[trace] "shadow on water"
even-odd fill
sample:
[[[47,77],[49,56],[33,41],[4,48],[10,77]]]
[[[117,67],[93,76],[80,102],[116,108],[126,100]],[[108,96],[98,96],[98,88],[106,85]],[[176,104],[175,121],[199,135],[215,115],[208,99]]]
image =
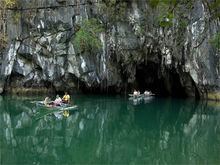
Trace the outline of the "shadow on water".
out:
[[[220,107],[217,105],[210,105],[204,102],[195,102],[191,100],[159,99],[156,98],[148,102],[134,105],[126,99],[118,97],[90,96],[73,96],[73,102],[79,106],[79,110],[73,113],[67,118],[58,119],[52,114],[47,115],[36,121],[33,120],[35,114],[40,110],[35,105],[30,103],[31,100],[39,100],[44,98],[42,97],[36,98],[0,97],[0,139],[1,147],[0,158],[1,164],[95,164],[144,164],[148,163],[155,164],[169,164],[173,163],[192,164],[219,164],[220,147]]]

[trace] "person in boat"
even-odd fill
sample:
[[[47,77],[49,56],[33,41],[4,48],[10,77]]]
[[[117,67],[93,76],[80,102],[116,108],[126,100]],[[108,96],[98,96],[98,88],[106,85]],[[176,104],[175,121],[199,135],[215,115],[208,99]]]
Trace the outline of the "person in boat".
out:
[[[70,96],[66,91],[65,94],[62,99],[63,103],[69,104],[70,102]]]
[[[61,106],[62,102],[62,100],[59,95],[57,95],[55,100],[53,102],[53,106]]]
[[[133,95],[134,97],[138,97],[140,95],[140,91],[138,91],[134,90]]]
[[[152,93],[149,91],[145,91],[144,94],[146,96],[150,96]]]
[[[137,96],[138,94],[139,93],[135,90],[134,89],[133,96]]]
[[[49,97],[46,97],[43,102],[44,105],[48,107],[52,106],[51,103],[51,101]]]

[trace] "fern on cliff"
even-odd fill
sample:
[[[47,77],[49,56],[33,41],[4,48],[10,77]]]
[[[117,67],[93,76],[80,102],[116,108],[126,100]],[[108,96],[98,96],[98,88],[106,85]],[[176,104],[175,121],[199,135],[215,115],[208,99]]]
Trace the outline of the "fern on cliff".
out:
[[[81,53],[86,51],[89,52],[93,52],[93,53],[97,51],[101,48],[101,42],[98,36],[98,34],[105,30],[104,29],[103,27],[97,19],[93,18],[92,19],[84,20],[81,25],[78,26],[78,31],[76,32],[74,40],[73,40],[75,48],[76,48],[77,53]]]
[[[17,0],[3,0],[2,2],[4,7],[13,7],[17,4]]]
[[[100,18],[103,18],[103,22],[107,23],[109,22],[113,23],[121,21],[125,21],[126,19],[126,10],[128,6],[128,2],[124,0],[103,0],[101,4],[100,2],[98,5],[98,8],[100,16]]]
[[[220,32],[216,33],[216,34],[212,40],[209,42],[218,50],[220,50]]]

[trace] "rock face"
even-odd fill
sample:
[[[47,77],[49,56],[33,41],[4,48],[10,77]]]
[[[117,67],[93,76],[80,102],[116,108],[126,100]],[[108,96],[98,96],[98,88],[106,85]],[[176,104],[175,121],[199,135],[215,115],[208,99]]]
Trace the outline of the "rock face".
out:
[[[143,91],[147,89],[157,94],[176,96],[200,97],[205,96],[210,92],[214,92],[219,91],[220,83],[219,52],[211,46],[209,41],[215,36],[219,29],[219,19],[212,19],[207,6],[202,0],[195,1],[189,9],[185,6],[180,4],[178,12],[173,15],[177,16],[172,21],[172,26],[168,27],[157,25],[160,12],[152,8],[148,2],[134,1],[125,2],[125,10],[120,19],[112,19],[107,10],[103,10],[105,2],[86,0],[82,1],[72,0],[52,0],[32,1],[22,0],[22,6],[21,10],[8,10],[8,24],[7,28],[10,41],[8,48],[2,60],[1,68],[0,93],[4,91],[10,92],[9,88],[36,88],[43,87],[50,88],[57,91],[64,91],[75,92],[82,91],[122,93],[133,90],[135,88]],[[76,46],[73,42],[77,29],[76,25],[81,23],[83,19],[95,18],[105,25],[105,32],[100,33],[99,37],[102,44],[102,49],[97,53],[76,53]],[[19,19],[16,23],[13,19],[14,13],[19,13]],[[186,24],[180,26],[181,22]]]

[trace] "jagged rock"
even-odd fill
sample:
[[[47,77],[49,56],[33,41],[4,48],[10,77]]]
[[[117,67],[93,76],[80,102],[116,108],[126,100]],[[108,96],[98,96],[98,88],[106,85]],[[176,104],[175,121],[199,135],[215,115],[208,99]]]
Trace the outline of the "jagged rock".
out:
[[[138,88],[142,91],[146,89],[152,90],[154,93],[168,95],[179,95],[176,91],[180,90],[183,96],[202,97],[207,95],[204,91],[212,92],[220,89],[219,53],[209,43],[219,29],[219,21],[212,20],[206,6],[200,0],[194,2],[192,10],[186,10],[183,5],[178,10],[181,14],[181,19],[187,23],[186,26],[179,27],[179,20],[175,18],[171,28],[157,26],[158,22],[157,18],[161,13],[151,8],[147,1],[129,1],[125,10],[126,15],[120,19],[114,20],[104,12],[100,10],[100,6],[92,4],[87,5],[91,1],[84,0],[78,9],[75,5],[77,1],[55,0],[46,0],[42,1],[34,1],[31,5],[38,7],[46,7],[38,11],[30,9],[29,16],[27,11],[21,11],[22,16],[17,26],[10,17],[8,21],[8,34],[11,41],[2,61],[0,65],[1,69],[0,94],[4,89],[9,88],[19,81],[18,87],[30,86],[31,83],[41,86],[46,82],[50,83],[58,91],[68,90],[80,91],[84,90],[89,91],[109,92],[120,93]],[[102,47],[99,52],[94,53],[88,52],[76,53],[73,40],[78,29],[76,25],[81,25],[83,19],[93,18],[96,17],[100,22],[105,23],[105,31],[100,33],[99,37]],[[26,8],[30,5],[28,1],[22,0],[22,8]],[[11,77],[11,82],[5,85],[5,80]],[[13,14],[9,11],[8,15]]]
[[[19,74],[25,76],[27,76],[31,71],[32,73],[33,68],[32,63],[28,62],[27,60],[23,60],[18,58],[15,62],[14,65],[14,70],[12,70]]]
[[[59,3],[63,3],[67,1],[66,0],[55,0]]]

